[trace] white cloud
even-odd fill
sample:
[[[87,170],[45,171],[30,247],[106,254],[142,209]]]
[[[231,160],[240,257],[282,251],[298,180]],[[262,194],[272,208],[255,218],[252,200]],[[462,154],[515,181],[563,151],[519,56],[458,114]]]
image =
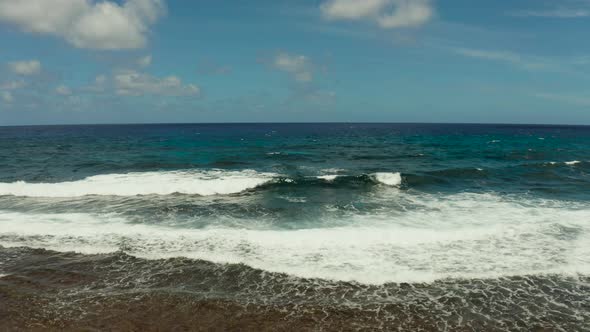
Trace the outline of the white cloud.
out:
[[[511,16],[524,17],[535,17],[558,18],[577,18],[590,17],[590,10],[586,9],[578,9],[558,8],[560,9],[546,10],[537,10],[519,11],[511,13]]]
[[[193,84],[184,85],[178,77],[174,76],[170,76],[162,78],[155,77],[145,73],[141,73],[133,70],[125,70],[114,73],[113,77],[113,81],[117,94],[131,96],[150,95],[179,96],[198,96],[200,93],[200,88]]]
[[[59,85],[61,86],[56,87],[55,92],[60,95],[67,96],[72,94],[72,93],[71,89],[64,85]]]
[[[147,67],[151,65],[152,61],[152,57],[151,55],[147,55],[143,57],[141,57],[137,60],[137,64],[141,67]]]
[[[528,70],[534,70],[557,71],[566,72],[568,66],[574,64],[572,59],[553,59],[548,57],[525,55],[507,51],[488,50],[484,50],[465,48],[451,48],[452,51],[463,56],[482,59],[486,60],[503,62]]]
[[[0,96],[5,103],[12,103],[14,99],[12,93],[9,91],[0,91]]]
[[[470,57],[487,59],[490,60],[496,60],[510,62],[514,63],[518,63],[522,61],[522,57],[515,53],[503,51],[498,51],[484,50],[464,48],[455,48],[454,51],[459,54]]]
[[[583,55],[571,56],[552,56],[527,54],[501,50],[486,50],[466,48],[460,48],[448,47],[447,50],[462,56],[501,63],[513,66],[525,70],[533,72],[546,72],[557,73],[586,78],[588,78],[588,71],[590,68],[590,56]]]
[[[22,80],[18,80],[20,81],[15,81],[7,82],[0,84],[0,98],[4,103],[8,104],[13,102],[14,100],[13,94],[12,90],[17,90],[23,88],[27,84]]]
[[[309,58],[303,55],[292,55],[287,53],[281,52],[276,55],[272,62],[273,67],[277,69],[291,74],[296,81],[303,82],[309,82],[313,80],[313,76],[312,69],[313,66]]]
[[[366,0],[362,1],[356,0],[329,0],[320,6],[323,16],[328,19],[348,19],[353,20],[377,16],[382,9],[389,3],[389,0]]]
[[[37,60],[29,60],[25,61],[20,61],[10,62],[8,65],[11,70],[16,74],[21,75],[31,75],[38,74],[41,70],[41,63]]]
[[[20,81],[15,81],[7,82],[0,84],[0,90],[16,90],[24,87],[27,84],[22,80],[18,80]]]
[[[164,0],[127,0],[122,4],[112,1],[76,0],[0,0],[0,21],[15,25],[27,32],[53,35],[63,38],[68,42],[79,48],[102,49],[132,49],[144,47],[146,43],[146,35],[151,27],[166,12]]]
[[[529,17],[566,19],[575,18],[581,18],[590,17],[590,1],[586,0],[560,0],[551,2],[541,3],[541,5],[545,4],[545,8],[514,11],[508,13],[508,15],[518,17]]]
[[[107,81],[108,79],[106,75],[101,74],[96,77],[93,83],[86,86],[80,87],[80,91],[86,92],[97,93],[102,93],[107,91]]]
[[[395,0],[396,8],[392,13],[381,16],[378,18],[378,22],[381,27],[386,28],[415,27],[422,25],[429,21],[433,16],[434,11],[429,1],[425,0]]]
[[[533,95],[536,96],[534,97],[550,100],[572,104],[586,107],[590,107],[590,98],[585,96],[564,95],[560,94],[548,93],[537,93]]]
[[[430,0],[328,0],[320,6],[323,17],[329,20],[370,20],[376,22],[380,27],[385,28],[417,27],[426,23],[434,16],[434,9]]]
[[[97,85],[104,85],[104,82],[105,84],[107,78],[106,77],[105,75],[98,75],[95,79],[96,86]]]

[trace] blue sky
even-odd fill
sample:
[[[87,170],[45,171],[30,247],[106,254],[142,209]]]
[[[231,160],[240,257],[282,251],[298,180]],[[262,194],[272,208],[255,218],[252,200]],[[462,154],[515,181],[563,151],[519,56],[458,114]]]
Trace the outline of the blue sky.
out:
[[[189,1],[159,0],[94,1],[90,0],[0,0],[0,125],[94,123],[207,122],[313,122],[317,121],[406,122],[543,123],[590,124],[590,0],[444,0],[254,0],[250,1],[210,0]]]

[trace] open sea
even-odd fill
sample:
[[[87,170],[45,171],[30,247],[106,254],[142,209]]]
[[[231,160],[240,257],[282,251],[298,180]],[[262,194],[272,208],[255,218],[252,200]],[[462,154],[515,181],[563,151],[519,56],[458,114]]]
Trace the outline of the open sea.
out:
[[[0,127],[0,330],[81,330],[354,331],[590,331],[590,126],[415,124],[350,124],[199,124]]]

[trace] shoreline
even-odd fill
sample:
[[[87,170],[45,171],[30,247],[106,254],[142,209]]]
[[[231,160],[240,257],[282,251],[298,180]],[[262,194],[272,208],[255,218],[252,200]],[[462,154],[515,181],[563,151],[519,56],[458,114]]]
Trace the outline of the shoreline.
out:
[[[456,331],[544,331],[573,330],[582,328],[590,308],[584,301],[584,294],[590,294],[590,277],[581,275],[579,280],[558,277],[529,276],[488,280],[449,280],[426,284],[393,284],[374,286],[311,279],[307,280],[255,270],[242,265],[221,266],[210,262],[179,259],[152,261],[135,258],[122,253],[107,255],[85,255],[26,248],[4,248],[0,246],[0,259],[5,262],[1,267],[6,276],[0,278],[0,331],[81,331],[110,330],[149,331],[173,330],[191,331],[290,331],[295,328],[300,331],[363,331],[386,330],[438,331],[446,329]],[[555,303],[567,303],[566,310]]]

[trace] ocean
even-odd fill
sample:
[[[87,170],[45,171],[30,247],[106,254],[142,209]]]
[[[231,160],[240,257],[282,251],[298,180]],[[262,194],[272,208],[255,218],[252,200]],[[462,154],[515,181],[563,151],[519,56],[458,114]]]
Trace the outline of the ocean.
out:
[[[0,127],[0,329],[13,329],[216,330],[315,330],[590,331],[590,126],[434,124],[325,124],[187,124]]]

